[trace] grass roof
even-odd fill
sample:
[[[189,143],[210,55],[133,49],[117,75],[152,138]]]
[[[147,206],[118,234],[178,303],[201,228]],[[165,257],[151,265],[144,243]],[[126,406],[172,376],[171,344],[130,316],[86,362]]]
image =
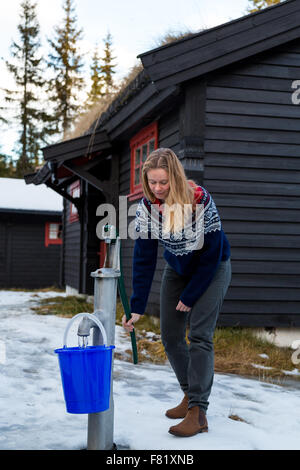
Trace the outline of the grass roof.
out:
[[[108,94],[101,98],[97,104],[78,117],[74,123],[73,129],[66,134],[64,140],[67,140],[91,133],[114,114],[136,93],[146,84],[149,80],[141,62],[141,60],[130,69],[128,74],[123,78],[116,91],[113,93]],[[155,47],[166,45],[190,36],[196,34],[188,30],[179,32],[169,31],[159,38],[157,38]]]

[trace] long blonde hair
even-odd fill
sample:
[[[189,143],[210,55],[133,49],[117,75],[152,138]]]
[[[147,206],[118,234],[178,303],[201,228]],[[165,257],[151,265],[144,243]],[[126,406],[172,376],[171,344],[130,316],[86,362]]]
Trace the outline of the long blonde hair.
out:
[[[184,212],[185,205],[191,205],[192,209],[195,210],[194,193],[197,183],[193,180],[187,179],[183,166],[175,153],[170,148],[158,148],[149,155],[143,165],[142,170],[142,186],[145,197],[153,203],[155,202],[156,198],[149,186],[147,174],[149,170],[156,169],[164,169],[168,174],[170,187],[168,195],[165,200],[165,204],[169,207],[173,206],[176,210],[167,211],[166,215],[165,226],[168,231],[173,233],[182,229],[188,211]]]

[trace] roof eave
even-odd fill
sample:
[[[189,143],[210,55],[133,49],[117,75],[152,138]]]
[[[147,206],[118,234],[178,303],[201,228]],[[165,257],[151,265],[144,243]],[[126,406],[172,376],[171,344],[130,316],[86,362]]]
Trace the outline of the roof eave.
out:
[[[45,161],[60,162],[82,156],[86,156],[94,152],[106,150],[111,148],[111,144],[106,131],[104,130],[98,130],[92,133],[47,146],[42,149]]]
[[[182,39],[175,42],[149,51],[139,55],[145,69],[159,91],[170,85],[176,85],[229,65],[300,37],[300,2],[296,0],[289,0],[284,2],[207,30],[201,32],[187,38]],[[268,22],[271,28],[265,28]]]

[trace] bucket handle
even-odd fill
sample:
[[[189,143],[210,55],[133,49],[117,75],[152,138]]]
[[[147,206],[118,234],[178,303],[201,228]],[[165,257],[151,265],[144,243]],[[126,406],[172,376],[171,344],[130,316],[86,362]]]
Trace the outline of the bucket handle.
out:
[[[100,330],[102,335],[104,346],[107,344],[107,337],[106,332],[103,325],[99,319],[94,315],[86,312],[77,314],[69,321],[64,333],[64,336],[63,341],[64,347],[67,347],[67,337],[69,330],[71,326],[75,320],[81,317],[87,317],[91,320],[96,323]]]

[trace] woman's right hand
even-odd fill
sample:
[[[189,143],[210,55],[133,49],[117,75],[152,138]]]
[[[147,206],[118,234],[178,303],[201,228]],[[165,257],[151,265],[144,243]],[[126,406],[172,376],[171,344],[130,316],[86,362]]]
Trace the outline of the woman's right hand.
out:
[[[127,321],[125,314],[122,318],[122,325],[126,332],[132,332],[134,328],[134,326],[133,324],[139,320],[141,316],[140,314],[135,313],[131,313],[131,318]]]

